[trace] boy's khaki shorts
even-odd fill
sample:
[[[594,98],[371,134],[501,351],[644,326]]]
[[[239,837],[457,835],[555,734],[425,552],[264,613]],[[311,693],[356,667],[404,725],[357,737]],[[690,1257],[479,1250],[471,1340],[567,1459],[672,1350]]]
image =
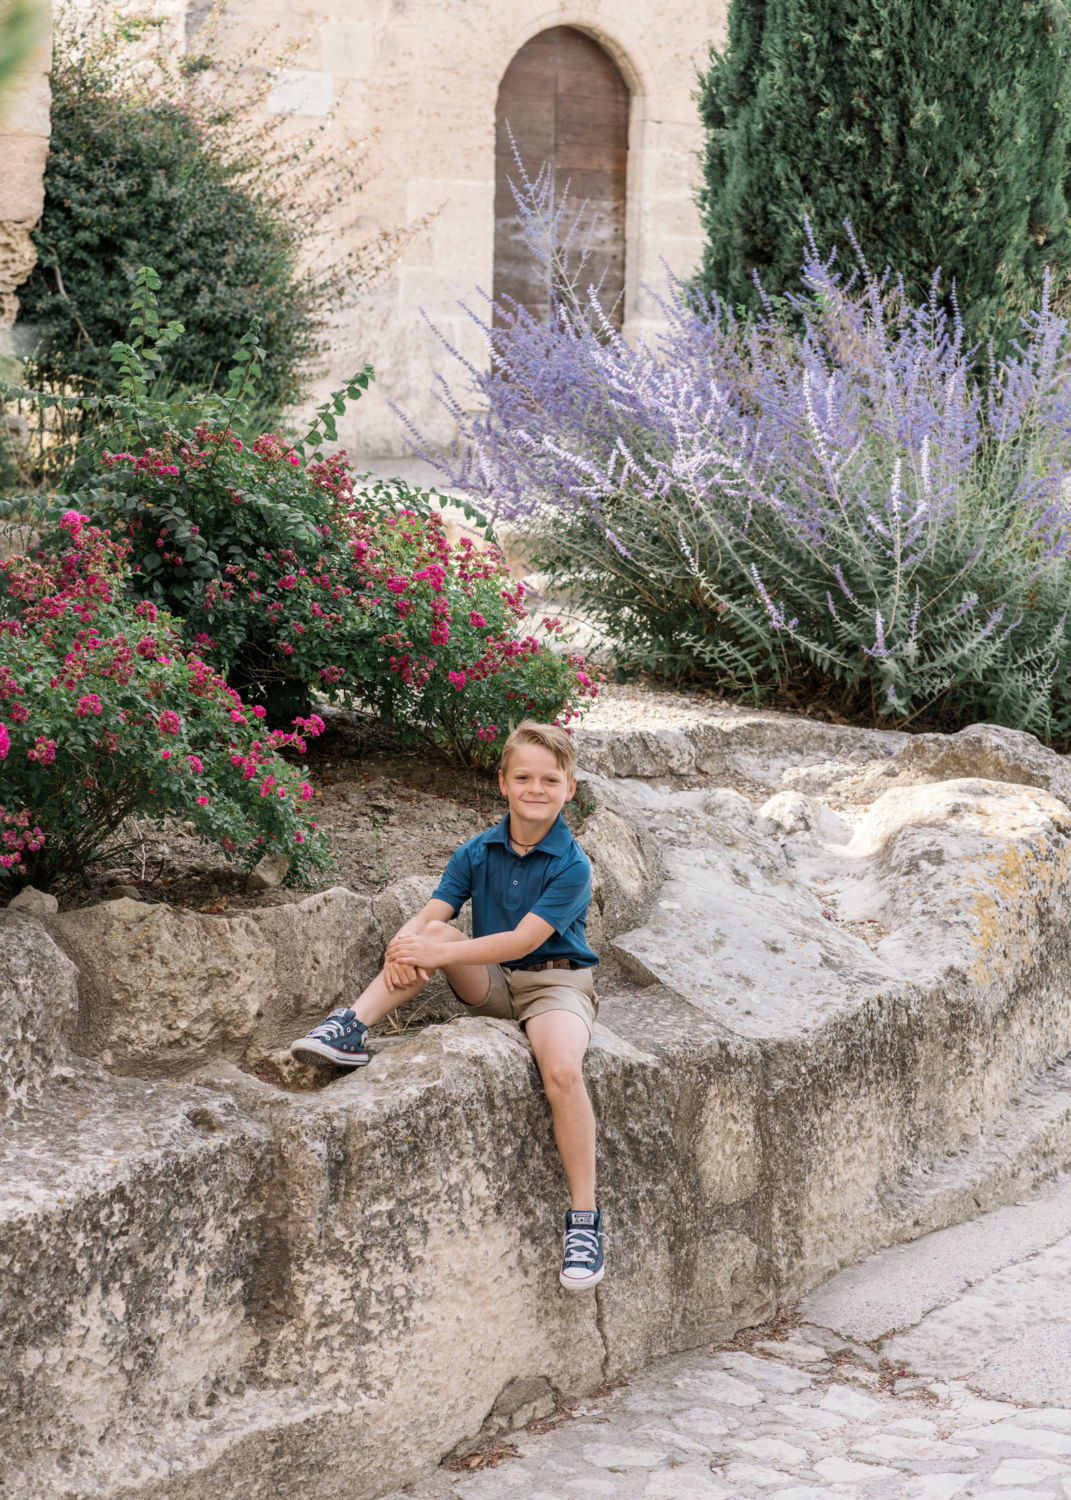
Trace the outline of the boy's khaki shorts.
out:
[[[534,1016],[551,1011],[567,1011],[577,1015],[584,1021],[590,1038],[592,1025],[598,1014],[599,1002],[595,995],[592,968],[527,971],[520,969],[509,970],[499,965],[488,965],[491,983],[487,999],[480,1007],[465,1006],[470,1014],[514,1021],[522,1027]]]

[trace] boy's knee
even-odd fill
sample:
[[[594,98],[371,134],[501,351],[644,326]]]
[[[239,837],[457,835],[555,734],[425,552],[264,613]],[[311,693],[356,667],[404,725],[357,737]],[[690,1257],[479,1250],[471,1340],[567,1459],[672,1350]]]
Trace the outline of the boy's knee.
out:
[[[447,922],[439,920],[431,920],[424,929],[424,934],[440,941],[444,940],[448,941],[464,937],[461,933]]]
[[[582,1067],[573,1057],[552,1057],[546,1061],[542,1070],[542,1076],[545,1088],[548,1092],[563,1095],[584,1087]]]

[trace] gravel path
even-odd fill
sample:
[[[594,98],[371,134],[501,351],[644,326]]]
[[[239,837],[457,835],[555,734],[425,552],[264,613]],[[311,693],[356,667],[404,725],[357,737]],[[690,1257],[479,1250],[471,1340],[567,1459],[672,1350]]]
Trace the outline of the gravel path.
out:
[[[1071,1500],[1071,1232],[1071,1183],[1065,1182],[1031,1204],[1013,1206],[880,1254],[840,1275],[803,1304],[802,1316],[821,1319],[739,1349],[695,1352],[658,1362],[621,1387],[521,1431],[504,1433],[476,1471],[441,1469],[391,1500],[577,1500],[588,1495],[603,1500],[945,1500]],[[854,1338],[874,1336],[897,1329],[881,1352],[896,1359],[897,1378]],[[996,1391],[1019,1399],[992,1399]]]
[[[667,729],[680,728],[714,718],[750,712],[703,691],[657,689],[643,685],[607,683],[602,686],[594,706],[586,712],[582,722],[582,729],[602,732],[625,729]]]

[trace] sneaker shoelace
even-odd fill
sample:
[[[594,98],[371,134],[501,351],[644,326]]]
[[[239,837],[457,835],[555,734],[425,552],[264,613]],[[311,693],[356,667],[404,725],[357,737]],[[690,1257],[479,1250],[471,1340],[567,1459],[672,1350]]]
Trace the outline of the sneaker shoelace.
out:
[[[596,1232],[590,1228],[574,1227],[567,1230],[565,1236],[565,1263],[589,1266],[593,1266],[597,1258],[598,1250],[598,1237]]]
[[[347,1016],[352,1014],[345,1009],[340,1009],[331,1012],[324,1022],[312,1030],[308,1034],[309,1039],[315,1039],[330,1043],[345,1034],[347,1026]]]

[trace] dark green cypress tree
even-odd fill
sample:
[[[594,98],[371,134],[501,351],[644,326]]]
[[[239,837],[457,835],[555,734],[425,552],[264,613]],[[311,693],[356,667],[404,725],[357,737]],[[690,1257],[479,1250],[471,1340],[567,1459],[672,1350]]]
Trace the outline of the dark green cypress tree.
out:
[[[728,45],[701,79],[700,106],[708,134],[700,206],[708,240],[697,284],[737,305],[758,306],[753,272],[772,296],[798,289],[807,217],[821,252],[848,245],[843,221],[848,218],[872,270],[901,272],[914,300],[927,296],[933,272],[940,266],[942,297],[955,285],[968,334],[1005,344],[1018,333],[1020,314],[1035,300],[1045,266],[1052,267],[1057,296],[1071,261],[1071,232],[1066,191],[1071,140],[1071,26],[1066,5],[1055,0],[731,0]]]

